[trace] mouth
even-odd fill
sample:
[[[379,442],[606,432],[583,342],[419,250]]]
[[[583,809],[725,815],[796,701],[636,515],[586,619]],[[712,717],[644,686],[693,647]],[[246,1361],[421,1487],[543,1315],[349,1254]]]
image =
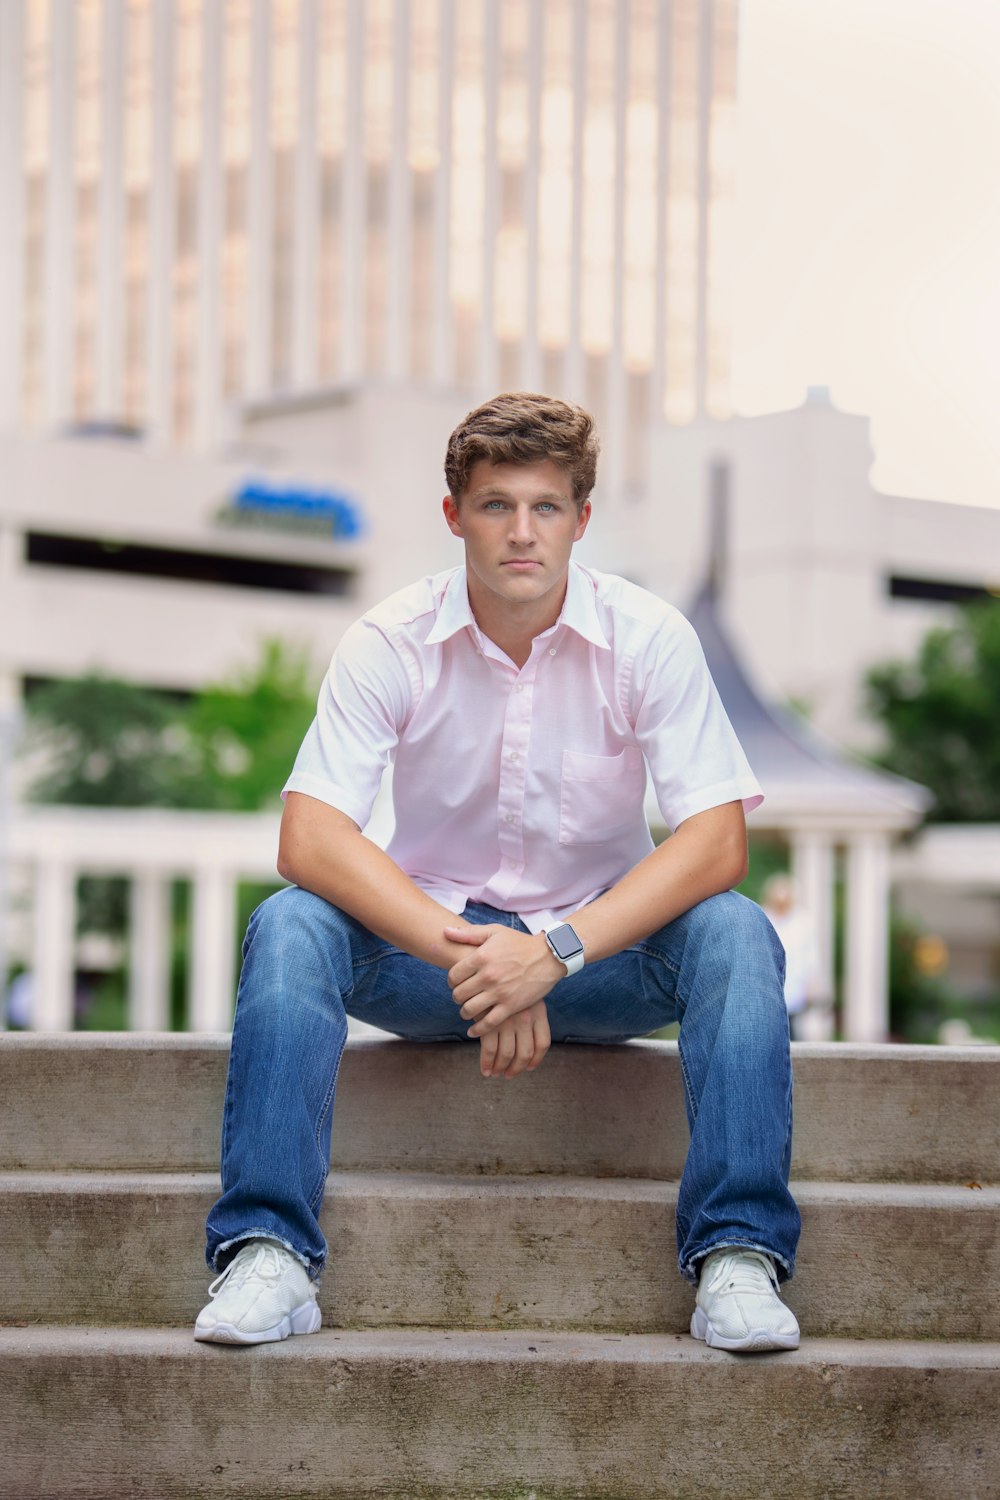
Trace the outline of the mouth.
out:
[[[541,563],[533,559],[526,559],[516,558],[507,560],[501,566],[516,571],[530,571],[541,567]]]

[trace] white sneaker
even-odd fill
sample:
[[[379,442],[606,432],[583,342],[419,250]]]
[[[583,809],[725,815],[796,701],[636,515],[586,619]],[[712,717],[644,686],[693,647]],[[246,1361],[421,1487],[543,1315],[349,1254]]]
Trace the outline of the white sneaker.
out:
[[[723,1248],[704,1258],[690,1330],[692,1336],[714,1347],[732,1351],[754,1352],[798,1349],[800,1334],[795,1316],[780,1300],[776,1273],[771,1259],[763,1253]]]
[[[195,1340],[232,1344],[252,1344],[283,1340],[293,1334],[306,1334],[318,1331],[321,1325],[321,1314],[316,1299],[316,1288],[303,1265],[279,1243],[261,1239],[249,1240],[209,1288],[210,1303],[199,1313],[195,1326]]]

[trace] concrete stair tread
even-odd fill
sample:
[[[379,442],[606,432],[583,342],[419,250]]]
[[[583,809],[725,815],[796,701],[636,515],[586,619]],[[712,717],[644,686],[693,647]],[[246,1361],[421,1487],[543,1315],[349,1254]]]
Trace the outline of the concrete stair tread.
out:
[[[337,1170],[411,1170],[495,1174],[537,1172],[674,1179],[679,1176],[688,1142],[676,1043],[640,1041],[613,1047],[571,1046],[555,1047],[541,1070],[510,1083],[479,1078],[473,1047],[362,1039],[349,1041],[337,1097],[333,1164]],[[58,1036],[17,1034],[0,1037],[0,1095],[9,1105],[0,1117],[0,1168],[204,1170],[217,1165],[228,1036],[72,1033]],[[982,1181],[1000,1159],[1000,1047],[956,1048],[795,1044],[796,1136],[793,1176],[802,1179]]]
[[[412,1331],[331,1331],[251,1350],[196,1344],[189,1329],[36,1328],[0,1330],[0,1442],[8,1472],[21,1476],[20,1500],[107,1500],[108,1495],[205,1500],[223,1497],[363,1497],[418,1500],[563,1500],[580,1495],[599,1500],[744,1500],[751,1494],[774,1500],[936,1500],[957,1490],[972,1500],[996,1496],[1000,1461],[1000,1426],[994,1420],[1000,1345],[807,1339],[795,1352],[742,1357],[708,1349],[688,1336]]]

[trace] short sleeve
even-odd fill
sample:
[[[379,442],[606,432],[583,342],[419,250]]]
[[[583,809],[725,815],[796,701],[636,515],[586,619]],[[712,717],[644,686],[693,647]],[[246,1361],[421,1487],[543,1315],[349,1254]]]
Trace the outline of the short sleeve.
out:
[[[301,745],[291,773],[282,792],[283,799],[290,792],[303,792],[341,811],[362,827],[368,822],[383,773],[391,757],[411,708],[413,688],[399,650],[376,625],[363,618],[348,629],[335,653],[319,692],[316,716]]]
[[[631,706],[637,741],[647,761],[660,810],[670,829],[697,813],[740,799],[747,813],[763,802],[763,794],[729,720],[711,676],[696,631],[678,611],[673,609],[638,654],[632,678]]]

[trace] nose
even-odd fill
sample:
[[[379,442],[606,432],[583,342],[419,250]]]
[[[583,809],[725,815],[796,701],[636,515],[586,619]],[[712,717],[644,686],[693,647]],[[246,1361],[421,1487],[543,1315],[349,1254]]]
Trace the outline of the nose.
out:
[[[512,512],[510,530],[510,539],[516,546],[527,546],[534,544],[533,518],[530,508],[526,506],[516,506]]]

